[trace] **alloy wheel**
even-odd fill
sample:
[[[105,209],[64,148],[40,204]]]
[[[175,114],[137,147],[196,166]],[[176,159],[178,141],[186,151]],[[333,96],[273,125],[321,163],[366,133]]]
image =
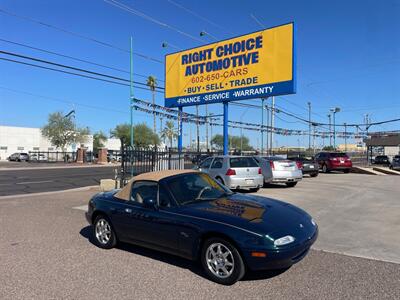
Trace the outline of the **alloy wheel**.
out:
[[[99,219],[95,226],[95,234],[97,239],[100,243],[104,245],[108,243],[110,241],[111,237],[111,229],[110,225],[106,220],[102,218],[103,219]]]
[[[234,268],[234,257],[230,249],[225,246],[224,244],[220,243],[212,243],[207,249],[205,254],[206,256],[206,261],[208,269],[216,276],[219,278],[227,278],[232,275]]]

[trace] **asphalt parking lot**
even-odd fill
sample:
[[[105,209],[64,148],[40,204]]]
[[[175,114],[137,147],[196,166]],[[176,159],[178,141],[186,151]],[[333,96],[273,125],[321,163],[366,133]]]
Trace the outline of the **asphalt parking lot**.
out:
[[[320,236],[313,249],[304,260],[284,272],[268,272],[250,273],[241,281],[230,287],[218,285],[204,278],[200,269],[197,265],[183,259],[125,244],[109,251],[96,248],[90,241],[90,230],[80,209],[97,190],[75,191],[18,197],[0,197],[0,224],[1,228],[0,243],[0,299],[37,299],[60,298],[78,299],[98,298],[141,299],[145,298],[184,299],[192,298],[253,299],[281,298],[286,299],[400,299],[400,243],[399,239],[400,225],[400,176],[375,176],[352,174],[322,174],[316,178],[306,178],[294,188],[274,187],[260,190],[259,194],[293,203],[308,211],[319,222]]]

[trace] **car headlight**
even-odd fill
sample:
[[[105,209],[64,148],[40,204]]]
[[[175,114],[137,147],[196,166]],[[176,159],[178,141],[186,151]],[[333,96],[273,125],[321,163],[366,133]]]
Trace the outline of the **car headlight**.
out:
[[[311,222],[313,226],[317,226],[317,225],[314,219],[311,219]]]
[[[286,236],[285,236],[275,240],[274,243],[275,246],[280,246],[292,243],[293,241],[294,243],[295,238],[292,236],[288,235]]]

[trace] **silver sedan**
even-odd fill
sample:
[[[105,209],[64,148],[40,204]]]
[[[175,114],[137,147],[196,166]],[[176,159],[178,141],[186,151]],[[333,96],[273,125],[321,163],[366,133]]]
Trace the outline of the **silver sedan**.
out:
[[[210,176],[231,189],[247,189],[255,191],[262,187],[264,180],[261,169],[253,157],[239,156],[217,156],[215,157],[210,157],[204,160],[199,166],[199,170],[209,174]]]
[[[297,183],[297,182],[302,180],[303,175],[301,170],[297,166],[295,162],[281,157],[273,156],[268,157],[262,157],[269,162],[272,170],[273,176],[272,183],[285,183],[289,187],[294,187]]]

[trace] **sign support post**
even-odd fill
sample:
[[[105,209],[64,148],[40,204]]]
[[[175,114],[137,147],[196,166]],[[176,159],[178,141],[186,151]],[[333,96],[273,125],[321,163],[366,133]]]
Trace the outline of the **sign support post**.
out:
[[[229,141],[228,122],[228,102],[223,102],[223,155],[228,155],[229,153],[229,149],[228,145]]]
[[[182,113],[183,109],[181,105],[179,108],[179,114],[178,119],[179,117],[178,128],[178,151],[179,153],[182,152],[182,120]]]

